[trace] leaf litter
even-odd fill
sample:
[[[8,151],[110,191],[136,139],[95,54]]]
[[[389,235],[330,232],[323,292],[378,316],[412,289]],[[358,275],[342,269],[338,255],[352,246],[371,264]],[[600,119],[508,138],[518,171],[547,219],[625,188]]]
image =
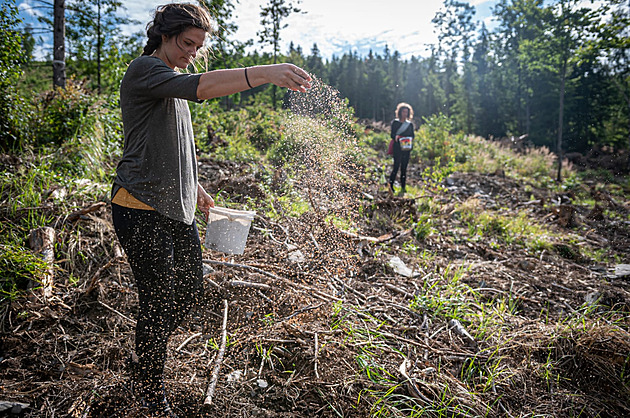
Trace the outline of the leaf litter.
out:
[[[292,146],[287,165],[271,174],[280,190],[287,181],[309,208],[296,218],[275,201],[276,217],[260,212],[254,220],[244,255],[228,255],[205,250],[206,272],[203,302],[171,337],[165,375],[167,392],[176,412],[185,417],[243,416],[278,417],[333,416],[527,416],[630,416],[630,336],[628,332],[630,305],[629,278],[610,276],[606,268],[559,246],[537,252],[500,243],[491,234],[466,239],[467,226],[455,209],[464,201],[482,209],[503,207],[511,217],[524,211],[561,235],[572,233],[546,205],[530,203],[532,196],[549,202],[556,198],[546,190],[526,187],[520,182],[495,174],[455,173],[432,196],[391,197],[376,180],[366,180],[366,163],[378,167],[380,161],[356,159],[357,140],[348,134],[347,104],[329,87],[318,81],[307,94],[289,96],[290,117],[285,121],[285,134]],[[65,225],[63,243],[73,239],[75,259],[58,261],[58,276],[71,269],[79,282],[56,281],[53,299],[24,298],[2,305],[2,342],[0,356],[0,399],[18,407],[24,417],[139,417],[147,415],[134,399],[125,362],[132,350],[138,296],[131,272],[117,244],[108,208],[100,208]],[[228,190],[232,203],[261,202],[270,198],[264,187],[255,187],[257,166],[208,160],[201,160],[200,179],[206,190]],[[575,207],[581,223],[592,227],[592,232],[576,244],[604,246],[628,263],[630,231],[623,224],[588,219],[585,208]],[[226,348],[210,406],[202,406],[221,343],[224,301],[228,307]],[[409,183],[423,190],[422,165],[410,164]],[[417,225],[430,223],[430,232],[419,235]],[[426,219],[427,202],[434,206]]]

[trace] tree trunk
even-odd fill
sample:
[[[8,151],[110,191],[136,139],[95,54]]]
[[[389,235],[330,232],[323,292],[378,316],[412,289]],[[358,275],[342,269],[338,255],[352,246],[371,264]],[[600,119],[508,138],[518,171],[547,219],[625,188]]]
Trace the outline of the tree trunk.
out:
[[[558,129],[557,150],[558,164],[557,179],[558,183],[562,181],[562,161],[563,155],[562,151],[563,131],[563,116],[564,100],[565,92],[566,70],[566,64],[562,65],[561,78],[560,94],[559,103],[559,112]]]
[[[101,92],[101,55],[102,45],[101,22],[101,1],[99,0],[97,2],[97,35],[97,90],[100,95]]]
[[[526,107],[526,117],[525,134],[529,137],[531,129],[531,98],[529,97],[525,100],[527,100]]]
[[[627,168],[630,172],[630,100],[627,101],[628,107],[629,122],[628,125],[628,151],[629,149],[627,163]]]
[[[54,19],[53,40],[54,44],[53,55],[53,86],[64,88],[66,83],[65,62],[65,0],[54,0]]]

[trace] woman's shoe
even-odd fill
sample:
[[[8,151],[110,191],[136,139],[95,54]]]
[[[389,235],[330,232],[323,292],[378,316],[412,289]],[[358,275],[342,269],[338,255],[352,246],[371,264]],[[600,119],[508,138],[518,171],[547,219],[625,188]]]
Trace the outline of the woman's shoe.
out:
[[[177,414],[173,411],[164,394],[163,393],[159,399],[150,399],[145,397],[141,398],[140,402],[143,408],[147,408],[148,412],[152,415],[155,415],[160,417],[175,418],[179,418]]]
[[[174,418],[178,418],[178,416],[171,407],[166,397],[166,394],[163,383],[158,384],[145,385],[137,384],[136,387],[136,397],[142,407],[147,409],[151,416]]]

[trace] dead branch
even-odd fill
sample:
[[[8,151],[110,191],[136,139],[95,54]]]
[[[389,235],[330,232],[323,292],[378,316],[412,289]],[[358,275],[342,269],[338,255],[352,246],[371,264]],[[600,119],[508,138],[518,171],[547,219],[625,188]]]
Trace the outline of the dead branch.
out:
[[[111,267],[113,263],[118,260],[115,258],[111,258],[107,263],[100,267],[92,277],[89,282],[89,284],[85,291],[85,294],[89,295],[93,292],[97,285],[99,281],[99,279],[102,273],[110,267]]]
[[[409,392],[416,397],[421,400],[426,404],[431,404],[431,401],[422,394],[419,389],[415,383],[408,374],[407,371],[411,363],[408,359],[405,359],[399,367],[399,371],[407,383],[407,387]]]
[[[318,335],[316,332],[314,338],[314,343],[315,347],[314,348],[314,371],[315,375],[318,380],[320,379],[318,371],[318,352],[319,348],[318,339]]]
[[[104,202],[98,202],[87,207],[74,211],[67,215],[62,219],[61,217],[57,219],[53,226],[57,227],[66,222],[72,222],[78,220],[82,216],[86,215],[86,214],[94,212],[105,206],[107,204]]]
[[[181,351],[190,341],[202,335],[202,333],[194,333],[183,341],[176,349],[177,352]]]
[[[319,303],[321,304],[310,306],[309,306],[299,309],[283,319],[284,320],[282,321],[287,320],[299,314],[312,310],[316,309],[325,304],[323,303]]]
[[[222,336],[221,345],[217,356],[215,360],[214,370],[212,376],[209,386],[206,393],[206,397],[204,401],[204,406],[208,406],[212,404],[212,400],[218,379],[223,359],[225,352],[226,343],[227,339],[227,329],[228,307],[228,301],[224,298],[224,312],[222,328]]]
[[[268,285],[263,283],[256,283],[243,281],[235,280],[230,282],[230,286],[233,287],[241,287],[252,288],[262,290],[270,290],[272,287]]]
[[[211,279],[210,280],[209,275],[206,275],[205,277],[207,280],[209,284],[218,289],[222,288],[221,287],[221,286]]]
[[[98,301],[98,303],[107,309],[123,318],[124,319],[134,326],[136,326],[136,321],[126,316],[110,306],[101,301]]]
[[[362,303],[366,303],[367,302],[367,298],[361,293],[352,287],[343,282],[342,280],[334,276],[331,276],[332,280],[338,283],[342,286],[342,289],[346,289],[348,290],[355,295],[360,299]]]
[[[384,286],[386,288],[402,295],[409,298],[413,298],[413,295],[409,293],[404,290],[397,287],[389,283],[385,283]]]
[[[413,228],[408,229],[403,231],[398,231],[382,235],[383,236],[375,237],[363,236],[355,233],[343,230],[336,228],[340,233],[355,240],[369,242],[378,244],[383,243],[408,234],[412,231]]]
[[[261,291],[259,289],[257,292],[258,295],[269,303],[273,304],[274,302]]]
[[[268,272],[259,268],[250,266],[248,265],[225,262],[207,259],[204,259],[203,262],[213,264],[245,269],[251,270],[256,272],[267,276],[279,281],[281,281],[293,287],[297,287],[310,292],[314,295],[322,298],[327,301],[340,301],[341,299],[331,295],[327,294],[309,286],[303,285],[292,281],[287,279]]]
[[[477,350],[478,346],[477,342],[475,340],[468,332],[459,321],[455,319],[451,319],[448,323],[449,329],[451,329],[458,335],[473,349]]]

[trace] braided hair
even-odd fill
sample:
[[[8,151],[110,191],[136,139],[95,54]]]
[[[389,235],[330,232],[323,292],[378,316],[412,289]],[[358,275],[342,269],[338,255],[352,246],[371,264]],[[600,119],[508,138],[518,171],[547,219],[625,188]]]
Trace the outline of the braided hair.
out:
[[[147,42],[143,50],[143,55],[150,55],[158,49],[162,42],[162,36],[172,37],[180,34],[190,27],[195,27],[203,30],[207,33],[212,33],[212,27],[211,19],[207,11],[200,6],[187,3],[161,5],[157,7],[153,21],[147,24]]]

